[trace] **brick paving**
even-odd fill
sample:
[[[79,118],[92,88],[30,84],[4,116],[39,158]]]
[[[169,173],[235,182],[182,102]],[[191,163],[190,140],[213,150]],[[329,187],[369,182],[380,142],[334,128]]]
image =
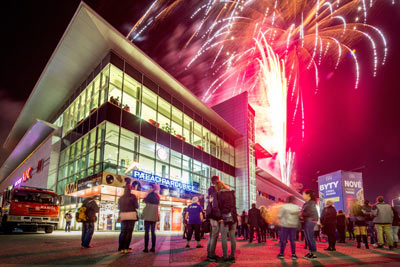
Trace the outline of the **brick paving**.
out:
[[[350,266],[355,265],[378,266],[400,266],[400,250],[389,251],[388,249],[357,249],[354,242],[347,244],[337,244],[337,252],[327,252],[322,249],[326,248],[326,243],[318,243],[318,259],[312,262],[302,259],[307,252],[304,248],[304,244],[299,241],[296,245],[298,260],[292,262],[289,245],[286,249],[285,260],[280,260],[276,258],[279,251],[279,245],[277,241],[267,240],[267,244],[248,243],[239,239],[237,243],[236,263],[212,263],[205,261],[207,239],[200,241],[204,248],[198,249],[194,248],[197,242],[192,241],[190,250],[185,248],[186,242],[179,236],[160,234],[157,237],[156,253],[143,253],[143,233],[135,233],[131,245],[133,252],[125,255],[116,252],[119,233],[96,232],[92,243],[95,248],[87,249],[80,249],[80,232],[65,233],[59,231],[52,234],[25,234],[19,233],[11,235],[0,235],[0,266],[56,266],[86,266],[90,265],[103,266],[208,266],[285,266]],[[217,254],[222,255],[221,242],[217,246]]]

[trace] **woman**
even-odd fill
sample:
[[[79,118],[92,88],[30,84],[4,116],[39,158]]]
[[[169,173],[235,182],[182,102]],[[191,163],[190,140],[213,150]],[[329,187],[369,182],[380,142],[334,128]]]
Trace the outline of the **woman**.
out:
[[[339,210],[337,216],[337,228],[339,235],[339,242],[337,243],[345,243],[346,233],[346,217],[342,210]]]
[[[303,192],[303,197],[306,201],[302,209],[301,216],[304,222],[304,228],[306,243],[308,247],[310,252],[302,258],[310,260],[314,260],[318,258],[315,254],[316,250],[316,243],[314,237],[314,228],[317,223],[319,218],[317,209],[316,204],[316,195],[314,191],[310,189],[308,189]]]
[[[160,221],[159,220],[159,208],[160,198],[158,194],[156,193],[157,187],[155,184],[150,184],[149,191],[148,195],[144,198],[144,202],[147,204],[143,210],[143,217],[145,229],[145,247],[143,252],[148,253],[149,232],[151,228],[152,242],[152,246],[149,252],[155,252],[156,239],[155,230],[156,222]]]
[[[126,185],[124,189],[124,193],[122,197],[118,201],[118,205],[120,213],[121,223],[122,227],[121,228],[121,232],[119,238],[119,247],[118,251],[120,251],[123,253],[128,253],[132,251],[129,247],[132,238],[132,234],[135,224],[138,219],[137,215],[138,201],[135,195],[131,194],[131,189],[130,185]]]
[[[352,220],[353,222],[354,220],[354,233],[356,237],[357,243],[357,248],[361,248],[361,241],[362,239],[365,244],[365,248],[369,250],[367,231],[367,224],[365,218],[365,214],[366,212],[362,206],[358,203],[357,204],[357,200],[353,200],[350,209],[350,216]]]
[[[323,209],[321,217],[321,222],[323,226],[323,232],[328,236],[328,240],[329,246],[324,250],[329,251],[336,251],[335,244],[336,246],[336,232],[337,216],[337,212],[335,208],[333,206],[333,201],[329,200],[326,203],[326,207]]]
[[[222,181],[218,181],[215,186],[217,194],[218,206],[218,211],[223,252],[223,258],[225,262],[235,262],[235,255],[236,245],[235,232],[237,224],[236,200],[234,191],[230,191],[228,186],[225,185]],[[231,246],[231,253],[229,257],[227,257],[227,237],[229,234]]]
[[[296,251],[295,240],[295,236],[298,228],[299,222],[300,207],[295,204],[296,200],[294,196],[289,196],[286,204],[282,205],[279,211],[278,215],[279,221],[280,219],[281,233],[280,248],[280,252],[278,256],[279,259],[284,259],[284,253],[286,246],[287,241],[290,241],[292,256],[292,260],[297,260]]]

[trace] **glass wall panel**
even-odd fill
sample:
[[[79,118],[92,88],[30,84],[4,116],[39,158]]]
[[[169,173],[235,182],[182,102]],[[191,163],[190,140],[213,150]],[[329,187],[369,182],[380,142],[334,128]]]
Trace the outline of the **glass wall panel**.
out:
[[[203,127],[203,143],[202,141],[203,145],[203,148],[205,152],[210,153],[210,147],[209,138],[210,132],[207,128]]]
[[[121,128],[120,146],[123,148],[133,151],[138,152],[139,142],[139,136],[136,134],[123,128]]]
[[[194,123],[194,130],[193,141],[193,145],[202,150],[203,150],[202,141],[202,127],[199,123],[195,122]]]
[[[140,154],[145,155],[149,157],[154,158],[155,156],[155,142],[152,141],[146,138],[142,137],[140,137]]]
[[[119,144],[119,133],[120,127],[111,123],[107,122],[106,125],[106,137],[105,137],[107,142],[110,143],[117,145]]]
[[[140,98],[141,84],[137,81],[126,74],[124,74],[124,84],[122,101],[123,105],[122,104],[123,109],[129,112],[138,116],[139,116],[140,112],[140,107],[139,102]]]
[[[183,134],[183,126],[182,128],[183,122],[183,112],[178,109],[174,107],[172,107],[172,116],[171,129],[173,129],[173,131],[178,138],[182,138]]]
[[[112,64],[108,64],[103,70],[101,74],[101,77],[100,84],[96,82],[94,86],[95,93],[99,91],[99,106],[100,106],[108,100],[109,100],[109,89],[108,91],[110,80],[110,65]],[[114,82],[114,86],[116,86],[120,85],[118,81],[118,77],[113,76],[117,79]],[[119,71],[115,72],[118,73],[118,72]]]
[[[154,173],[155,166],[154,159],[149,158],[142,155],[140,155],[139,158],[139,164],[138,169],[141,171],[148,173]]]
[[[123,72],[119,69],[112,65],[111,64],[110,71],[110,76],[109,93],[108,97],[110,102],[116,105],[121,106],[122,96],[122,90]]]
[[[182,180],[181,169],[176,167],[170,166],[170,178],[173,180],[180,181],[184,182]]]
[[[182,162],[182,154],[171,149],[171,157],[170,162],[171,166],[175,166],[176,167],[181,168]]]
[[[169,178],[169,167],[168,163],[160,162],[161,161],[156,161],[156,175],[167,178]]]
[[[148,121],[153,124],[156,124],[157,120],[157,111],[156,113],[157,107],[157,95],[153,92],[145,87],[143,87],[142,104],[142,112],[141,116],[144,120]]]
[[[216,157],[216,135],[212,133],[210,133],[210,154]]]
[[[192,130],[193,124],[193,119],[188,116],[185,113],[184,115],[184,129],[183,135],[186,142],[192,144],[192,134],[193,128]]]

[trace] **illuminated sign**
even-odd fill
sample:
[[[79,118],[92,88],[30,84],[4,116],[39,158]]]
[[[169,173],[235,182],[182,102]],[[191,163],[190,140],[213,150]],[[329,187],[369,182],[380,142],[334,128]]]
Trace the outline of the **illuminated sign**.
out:
[[[14,184],[14,187],[18,187],[19,186],[23,183],[27,181],[32,178],[32,171],[33,169],[31,167],[29,168],[23,173],[23,177],[19,178]]]
[[[143,171],[134,170],[133,173],[132,177],[141,180],[151,183],[153,183],[176,189],[180,189],[193,192],[198,192],[195,186],[175,181],[155,175],[142,172]]]

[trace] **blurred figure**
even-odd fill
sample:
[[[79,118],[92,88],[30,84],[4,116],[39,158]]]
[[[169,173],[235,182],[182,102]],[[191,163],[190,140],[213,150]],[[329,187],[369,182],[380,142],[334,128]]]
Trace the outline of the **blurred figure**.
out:
[[[339,210],[337,216],[337,228],[339,235],[339,242],[337,243],[345,243],[346,235],[346,217],[342,210]]]
[[[254,231],[256,231],[257,235],[258,242],[261,243],[260,231],[259,226],[260,219],[261,217],[260,210],[256,208],[256,204],[254,203],[253,202],[252,207],[249,211],[248,220],[249,220],[250,230],[250,238],[249,243],[252,243],[254,236]]]
[[[365,216],[366,212],[363,207],[355,200],[352,200],[352,202],[350,208],[350,212],[351,218],[354,222],[355,226],[354,232],[356,236],[357,244],[357,248],[361,248],[361,241],[363,241],[366,249],[369,249],[367,233],[367,225],[365,220]]]
[[[261,206],[260,209],[260,220],[259,224],[260,230],[261,242],[265,242],[266,244],[266,238],[268,225],[266,221],[267,217],[267,211],[265,207],[263,206]]]
[[[375,217],[373,221],[377,230],[378,240],[378,248],[383,248],[384,245],[383,234],[384,232],[389,246],[389,249],[393,249],[392,227],[393,219],[393,212],[392,207],[384,202],[383,196],[377,196],[377,202],[372,208],[372,215]]]
[[[323,227],[324,231],[324,232],[328,237],[328,242],[329,246],[324,250],[329,251],[336,251],[335,244],[336,246],[336,232],[337,218],[337,214],[336,210],[333,205],[333,201],[329,200],[326,202],[326,206],[323,210],[321,216],[321,223]]]
[[[306,243],[309,248],[309,253],[303,257],[309,260],[313,260],[317,259],[315,252],[317,251],[316,244],[314,237],[314,228],[318,221],[319,217],[316,204],[316,195],[314,191],[310,189],[308,189],[303,192],[303,197],[306,201],[302,209],[301,216],[304,222],[304,228]]]
[[[347,219],[347,227],[349,234],[349,240],[353,240],[355,239],[354,228],[354,223],[351,217],[349,216]]]
[[[220,226],[219,221],[221,215],[219,210],[217,198],[217,192],[215,186],[219,180],[219,176],[211,176],[211,185],[208,190],[208,203],[206,213],[207,218],[210,220],[211,228],[207,246],[207,260],[211,262],[216,262],[219,258],[215,253],[216,245],[220,230]]]
[[[200,229],[201,224],[203,220],[203,211],[202,207],[198,204],[198,197],[193,197],[192,200],[192,204],[190,204],[187,208],[186,219],[188,222],[188,228],[187,241],[186,248],[190,248],[189,244],[193,234],[194,231],[195,233],[195,240],[197,241],[197,245],[196,248],[202,248],[200,241],[201,236]]]
[[[237,219],[238,223],[236,232],[236,236],[239,237],[241,236],[241,227],[242,229],[241,225],[242,226],[241,222],[241,218],[240,214],[237,214]]]
[[[145,248],[144,248],[143,252],[147,253],[148,251],[149,237],[149,233],[151,229],[152,242],[152,246],[149,252],[155,252],[156,240],[155,228],[156,224],[159,220],[159,211],[160,197],[157,192],[158,187],[154,184],[150,184],[149,191],[147,195],[143,200],[146,205],[142,212],[142,216],[144,221],[145,231],[145,237],[144,235],[145,240],[144,244]]]
[[[183,230],[183,237],[181,238],[186,239],[187,239],[188,227],[188,223],[186,217],[187,212],[187,208],[186,206],[183,210],[182,214],[183,224],[184,229]]]
[[[223,255],[224,261],[234,263],[235,261],[236,241],[235,237],[235,233],[237,222],[236,201],[235,192],[230,190],[228,186],[223,183],[222,181],[218,181],[215,186],[217,192],[218,208],[220,216],[220,221],[219,219],[220,226]],[[228,250],[227,245],[227,238],[229,235],[231,246],[231,252],[229,258],[227,255]]]
[[[247,240],[248,238],[249,233],[247,232],[249,232],[248,225],[248,216],[246,211],[244,209],[241,215],[242,234],[244,238],[244,240]]]
[[[364,203],[363,208],[365,220],[367,227],[367,232],[369,233],[370,237],[370,243],[371,245],[375,244],[374,225],[373,223],[372,208],[369,201],[368,200],[364,200]]]
[[[137,213],[138,203],[137,197],[131,193],[131,189],[130,185],[126,185],[124,189],[124,193],[122,197],[119,198],[118,203],[118,207],[120,212],[121,226],[121,230],[119,238],[119,246],[118,251],[121,251],[123,253],[128,253],[132,251],[129,247],[132,238],[132,234],[135,224],[138,219]]]
[[[282,206],[278,214],[278,218],[280,219],[281,232],[280,243],[280,252],[277,258],[283,259],[287,241],[290,241],[292,257],[293,261],[297,259],[295,247],[295,237],[299,224],[300,207],[295,204],[295,196],[288,196],[287,203]]]
[[[321,242],[321,234],[320,236],[321,228],[321,224],[319,219],[318,222],[315,224],[314,229],[314,235],[315,241],[320,242]]]
[[[70,210],[65,214],[64,218],[66,221],[65,232],[70,232],[71,230],[71,225],[72,219],[73,219],[71,210]]]
[[[400,223],[400,219],[398,211],[393,207],[392,206],[393,214],[392,231],[392,236],[394,243],[393,243],[394,248],[397,248],[398,246],[398,239],[399,241],[398,235]]]

